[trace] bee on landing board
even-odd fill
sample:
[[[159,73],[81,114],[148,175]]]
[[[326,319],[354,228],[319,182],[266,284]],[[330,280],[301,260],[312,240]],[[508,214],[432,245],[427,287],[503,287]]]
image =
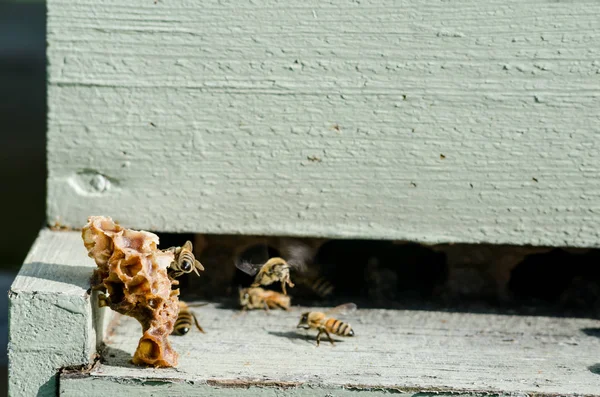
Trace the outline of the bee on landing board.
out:
[[[174,278],[193,271],[200,277],[198,270],[204,271],[204,267],[195,257],[193,253],[193,247],[191,241],[187,241],[182,247],[171,247],[166,249],[165,251],[174,253],[174,261],[169,265],[169,270]]]
[[[325,312],[306,312],[302,314],[300,321],[296,328],[313,329],[318,330],[317,339],[316,337],[318,347],[320,343],[321,334],[325,333],[332,345],[336,344],[331,337],[330,333],[340,336],[354,336],[354,332],[350,324],[341,321],[330,316],[337,314],[342,315],[355,311],[357,307],[354,303],[346,303],[333,308]]]
[[[285,310],[289,310],[290,304],[290,297],[275,291],[265,290],[259,287],[252,287],[239,290],[240,305],[242,306],[242,310],[262,309],[266,310],[280,308]]]
[[[203,333],[205,332],[200,325],[194,313],[190,310],[190,306],[203,306],[206,304],[201,304],[189,305],[182,301],[179,301],[179,313],[172,332],[173,335],[182,336],[186,334],[192,329],[192,321],[198,330]]]
[[[284,295],[287,295],[286,286],[295,287],[290,278],[290,264],[280,257],[269,258],[263,265],[256,264],[246,261],[241,261],[236,263],[236,267],[246,273],[252,276],[256,275],[253,284],[249,287],[254,288],[261,286],[266,286],[279,281]]]

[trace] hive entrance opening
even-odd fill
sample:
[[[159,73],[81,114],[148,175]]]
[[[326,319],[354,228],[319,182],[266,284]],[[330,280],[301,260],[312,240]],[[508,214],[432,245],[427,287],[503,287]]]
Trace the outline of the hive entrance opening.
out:
[[[529,304],[547,304],[557,306],[565,310],[567,314],[578,313],[585,315],[586,311],[590,311],[591,316],[600,314],[600,250],[573,250],[555,249],[547,252],[531,255],[527,257],[512,270],[509,288],[516,300]]]
[[[595,317],[600,309],[600,251],[595,249],[567,249],[497,245],[457,244],[424,245],[415,243],[371,240],[346,240],[302,239],[279,237],[214,235],[183,235],[161,234],[161,247],[180,244],[187,239],[193,239],[196,254],[206,269],[200,278],[194,275],[181,276],[182,299],[218,300],[228,307],[238,307],[239,289],[251,285],[255,278],[236,268],[235,263],[241,261],[259,262],[265,259],[279,256],[291,262],[304,261],[301,267],[292,267],[291,277],[296,286],[288,289],[293,305],[307,305],[330,306],[351,301],[364,308],[420,309],[505,312],[513,314],[544,314]],[[263,288],[282,291],[276,283]]]

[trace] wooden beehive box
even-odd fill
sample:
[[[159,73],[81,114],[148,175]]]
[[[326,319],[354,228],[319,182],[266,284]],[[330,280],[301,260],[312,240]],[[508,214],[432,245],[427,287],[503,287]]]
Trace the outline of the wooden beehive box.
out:
[[[80,229],[90,214],[108,214],[128,227],[164,232],[273,235],[402,240],[429,243],[481,243],[584,247],[600,245],[599,114],[600,82],[600,3],[539,0],[385,1],[292,1],[48,0],[48,224]],[[76,232],[43,230],[11,291],[11,395],[93,395],[150,390],[166,394],[249,395],[279,393],[293,395],[325,394],[338,395],[433,392],[468,394],[483,393],[599,394],[600,341],[581,332],[598,326],[591,320],[363,310],[357,317],[364,337],[316,352],[310,345],[263,332],[286,333],[281,313],[262,320],[250,315],[240,323],[253,337],[227,322],[232,313],[209,306],[205,315],[217,328],[200,350],[181,342],[191,353],[176,372],[129,368],[126,359],[127,323],[114,337],[114,358],[87,373],[63,371],[57,390],[59,369],[91,362],[106,324],[87,290],[91,264]],[[262,348],[271,346],[274,359],[261,356]]]

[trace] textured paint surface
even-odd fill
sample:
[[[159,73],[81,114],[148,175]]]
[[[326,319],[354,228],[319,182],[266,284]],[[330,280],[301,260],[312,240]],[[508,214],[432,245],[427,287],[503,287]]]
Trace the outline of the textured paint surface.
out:
[[[51,232],[43,229],[23,265],[9,292],[10,315],[9,354],[9,392],[12,397],[23,396],[55,396],[57,388],[56,375],[60,368],[88,363],[96,350],[96,337],[90,298],[87,292],[90,277],[95,266],[93,261],[89,259],[78,232]]]
[[[244,388],[253,387],[264,395],[346,395],[340,389],[373,389],[410,392],[443,390],[489,392],[503,394],[600,395],[599,375],[591,371],[600,359],[600,338],[586,334],[585,329],[597,329],[598,321],[588,319],[560,318],[418,311],[360,310],[351,316],[341,317],[352,325],[357,336],[350,338],[334,337],[338,342],[333,348],[325,339],[319,348],[315,346],[316,332],[295,329],[303,308],[295,306],[291,311],[251,312],[245,315],[212,304],[194,310],[206,334],[193,330],[185,336],[172,338],[173,345],[180,355],[179,366],[174,369],[154,369],[133,367],[129,362],[139,338],[139,326],[133,319],[122,317],[119,325],[109,337],[102,361],[85,380],[75,379],[64,394],[69,395],[86,390],[85,395],[101,395],[103,388],[130,384],[127,390],[138,393],[153,391],[160,395],[221,395],[220,388],[230,386],[232,395],[253,395]],[[278,390],[281,386],[289,388],[287,394]]]
[[[415,0],[307,1],[292,3],[280,0],[241,1],[139,0],[48,0],[49,120],[49,173],[48,220],[80,228],[91,213],[110,215],[130,227],[169,231],[405,239],[427,242],[482,242],[546,245],[599,246],[600,209],[600,1],[501,0],[419,1]]]
[[[373,387],[367,387],[358,389],[354,388],[329,387],[325,385],[291,388],[266,387],[262,386],[233,388],[229,387],[215,387],[207,384],[188,382],[156,381],[137,379],[122,379],[93,377],[75,378],[69,378],[61,377],[60,397],[77,397],[81,396],[92,397],[104,397],[108,395],[125,395],[133,397],[149,395],[177,397],[205,396],[218,397],[250,397],[254,396],[263,397],[312,397],[316,396],[333,397],[389,397],[391,393],[395,397],[420,397],[424,396],[447,397],[490,397],[489,393],[444,391],[390,389]],[[498,393],[493,396],[504,397],[529,397],[524,394],[510,394]]]

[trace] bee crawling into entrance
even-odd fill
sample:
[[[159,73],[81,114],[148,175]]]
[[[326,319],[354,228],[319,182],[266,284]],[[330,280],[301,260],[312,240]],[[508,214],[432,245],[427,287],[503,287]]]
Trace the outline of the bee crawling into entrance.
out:
[[[330,316],[338,314],[342,315],[350,313],[358,309],[355,303],[346,303],[333,308],[325,312],[306,312],[302,314],[300,321],[296,328],[313,329],[319,330],[316,338],[318,347],[320,343],[321,334],[324,332],[333,346],[335,344],[329,333],[332,333],[339,336],[354,336],[354,332],[350,324],[341,321]]]
[[[290,304],[290,297],[286,295],[273,291],[265,290],[259,287],[250,287],[250,288],[239,289],[239,295],[240,303],[243,311],[255,309],[264,309],[267,311],[270,309],[280,308],[285,310],[289,310]]]
[[[192,329],[192,320],[196,327],[200,332],[205,333],[205,332],[200,325],[194,313],[189,309],[192,307],[204,306],[207,304],[193,304],[189,305],[182,301],[179,301],[179,313],[172,332],[173,335],[182,336],[186,334]]]
[[[317,272],[312,269],[310,269],[303,273],[296,274],[295,277],[296,283],[307,287],[317,296],[322,299],[326,299],[333,295],[334,291],[334,285],[324,277],[319,275]]]
[[[255,288],[261,286],[266,286],[278,281],[281,282],[281,287],[284,295],[287,295],[286,286],[295,287],[290,278],[290,264],[280,257],[269,258],[263,265],[251,263],[252,262],[242,261],[236,263],[236,267],[246,273],[252,276],[256,275],[254,282],[251,284],[251,288]]]
[[[191,241],[187,241],[182,247],[170,247],[163,251],[174,253],[174,259],[169,267],[169,271],[174,279],[175,278],[187,273],[195,272],[200,277],[198,270],[204,271],[204,267],[195,257],[193,253],[193,247]]]

